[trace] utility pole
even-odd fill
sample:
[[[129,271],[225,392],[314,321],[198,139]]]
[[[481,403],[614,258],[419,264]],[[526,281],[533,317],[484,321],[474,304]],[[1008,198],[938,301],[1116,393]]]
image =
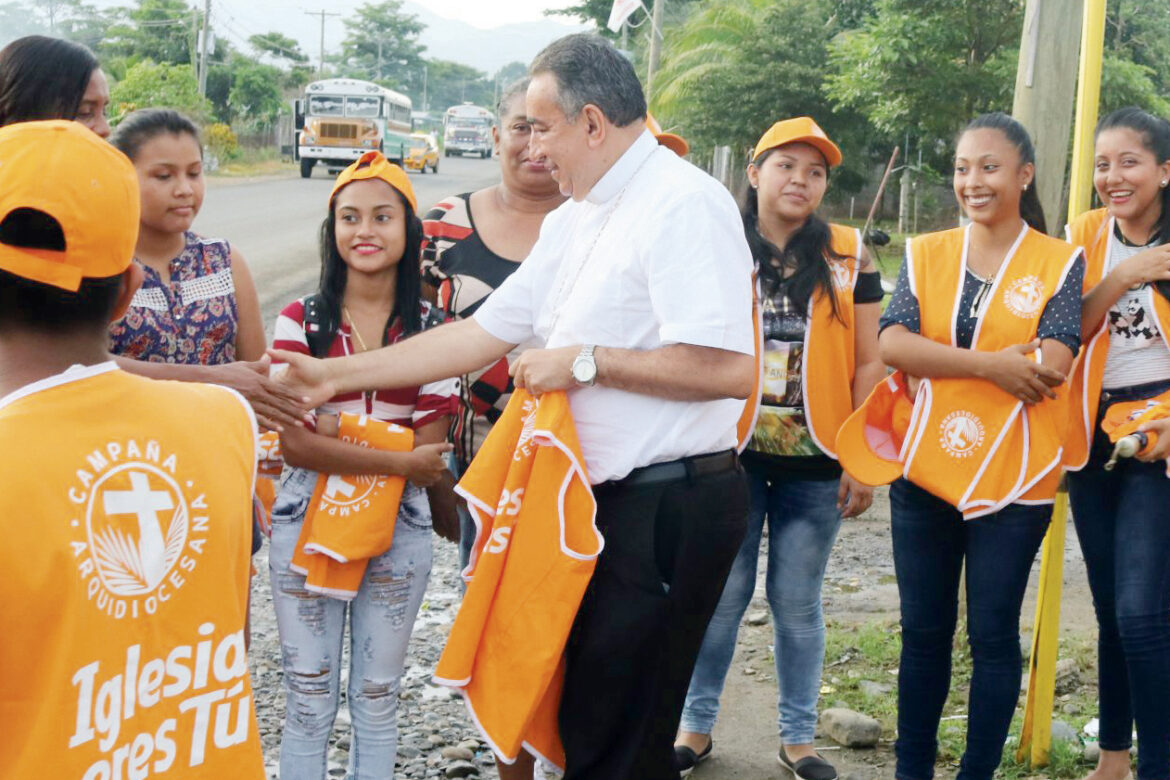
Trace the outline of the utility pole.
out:
[[[324,74],[324,56],[325,46],[324,42],[325,32],[325,16],[339,16],[342,14],[336,13],[328,13],[324,8],[319,11],[304,11],[307,15],[320,17],[320,30],[319,61],[318,78],[322,78]]]
[[[654,76],[659,66],[662,37],[662,19],[665,0],[654,0],[653,9],[651,19],[650,43],[648,61],[648,70],[645,92],[648,104],[653,93],[653,86]]]
[[[1063,223],[1066,175],[1071,134],[1082,16],[1082,0],[1027,0],[1014,93],[1013,114],[1027,129],[1034,140],[1037,175],[1034,183],[1048,222],[1049,233],[1059,234]]]
[[[191,36],[190,57],[192,67],[198,82],[199,62],[198,48],[199,32],[199,15],[197,10],[192,9],[191,14]]]
[[[202,33],[199,74],[199,95],[206,97],[206,88],[208,65],[209,21],[211,0],[205,0],[204,12],[202,26]]]

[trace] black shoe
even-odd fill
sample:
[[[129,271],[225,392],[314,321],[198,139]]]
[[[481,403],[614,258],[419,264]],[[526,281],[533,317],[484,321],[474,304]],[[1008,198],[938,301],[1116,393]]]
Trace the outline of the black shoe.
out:
[[[685,777],[689,775],[697,765],[708,758],[712,751],[714,741],[709,738],[708,744],[704,750],[697,754],[689,747],[680,745],[675,745],[674,750],[675,759],[674,761],[675,767],[679,772],[681,777]]]
[[[828,762],[818,755],[806,757],[794,762],[789,759],[782,744],[778,753],[779,763],[793,773],[794,777],[804,780],[837,780],[838,774],[835,768]]]

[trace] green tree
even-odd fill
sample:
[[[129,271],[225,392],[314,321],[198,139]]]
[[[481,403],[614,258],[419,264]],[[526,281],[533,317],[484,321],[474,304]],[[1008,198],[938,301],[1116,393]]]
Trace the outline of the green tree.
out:
[[[268,33],[251,35],[248,40],[258,53],[270,55],[276,59],[296,64],[303,64],[308,62],[308,57],[301,49],[297,41],[278,32],[273,31]]]
[[[239,57],[234,60],[231,76],[232,80],[228,101],[234,122],[248,129],[260,129],[269,127],[284,106],[284,101],[280,88],[281,70],[273,66],[262,64],[246,58]]]
[[[424,47],[417,40],[424,27],[415,15],[404,11],[402,0],[384,0],[379,3],[367,3],[359,7],[352,18],[347,18],[344,23],[347,33],[342,45],[342,59],[348,69],[363,74],[369,79],[386,83],[394,88],[411,84],[416,72],[421,78],[422,52]]]
[[[1104,71],[1102,78],[1102,112],[1128,105],[1137,105],[1165,117],[1170,111],[1170,4],[1160,0],[1115,0],[1107,6]]]
[[[921,139],[941,158],[939,141],[949,141],[970,117],[989,110],[1010,110],[1023,12],[1023,0],[877,0],[872,13],[858,29],[841,34],[832,46],[827,91],[840,105],[861,111],[877,129],[896,139],[908,132]]]
[[[143,61],[131,67],[126,73],[125,77],[111,89],[111,102],[119,115],[141,108],[156,107],[168,107],[181,111],[197,121],[204,122],[211,116],[211,106],[208,100],[198,94],[198,86],[190,65],[169,65]]]
[[[1158,73],[1152,68],[1121,57],[1111,52],[1106,52],[1103,65],[1101,91],[1100,116],[1124,106],[1137,105],[1158,116],[1170,116],[1170,96],[1159,94]]]
[[[527,64],[519,61],[515,61],[507,64],[500,68],[492,78],[501,88],[505,87],[527,75],[528,69]]]
[[[832,137],[848,149],[846,175],[837,178],[834,185],[851,190],[860,184],[859,171],[864,170],[864,120],[848,112],[832,112],[822,87],[829,43],[835,32],[828,0],[716,0],[702,5],[683,25],[667,32],[662,68],[654,80],[661,86],[651,107],[663,126],[676,128],[699,153],[720,145],[732,146],[735,162],[746,161],[749,149],[771,123],[785,117],[812,115]]]
[[[192,9],[184,0],[136,0],[136,7],[118,9],[121,18],[109,27],[106,40],[101,48],[103,53],[125,56],[133,60],[150,60],[157,63],[172,64],[189,64],[193,62],[195,45],[192,29],[201,19],[201,14]]]
[[[459,63],[443,60],[431,60],[427,62],[428,80],[428,102],[434,109],[443,110],[450,106],[468,102],[487,107],[492,107],[494,84],[488,81],[484,73],[472,67]]]

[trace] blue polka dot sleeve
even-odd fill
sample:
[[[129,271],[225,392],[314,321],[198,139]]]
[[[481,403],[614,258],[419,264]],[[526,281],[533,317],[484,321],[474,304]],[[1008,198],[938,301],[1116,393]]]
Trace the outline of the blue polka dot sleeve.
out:
[[[1048,302],[1038,325],[1037,338],[1057,340],[1066,346],[1076,355],[1081,345],[1081,325],[1082,287],[1085,270],[1085,261],[1082,253],[1074,263],[1061,287]]]
[[[880,320],[880,330],[895,324],[901,324],[913,333],[921,333],[919,302],[910,287],[907,265],[904,259],[897,280],[895,290],[887,307]]]

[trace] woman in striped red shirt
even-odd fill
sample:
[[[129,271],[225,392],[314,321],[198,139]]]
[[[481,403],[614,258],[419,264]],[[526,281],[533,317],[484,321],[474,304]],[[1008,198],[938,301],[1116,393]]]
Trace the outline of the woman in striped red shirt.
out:
[[[284,780],[324,780],[328,741],[337,710],[345,621],[349,615],[351,645],[348,702],[354,728],[348,776],[368,780],[392,777],[397,745],[396,709],[407,644],[431,568],[431,511],[423,487],[436,484],[447,473],[442,456],[452,448],[445,441],[452,414],[458,409],[458,380],[451,379],[411,388],[337,395],[317,409],[317,431],[290,427],[281,434],[287,468],[273,509],[270,565],[282,654],[287,704],[279,758]],[[404,172],[377,152],[369,152],[339,175],[321,231],[322,275],[318,293],[289,303],[276,322],[274,347],[324,358],[380,348],[421,330],[434,318],[430,306],[420,299],[419,256],[422,232],[412,188]],[[399,475],[408,479],[394,523],[393,543],[388,551],[370,559],[357,594],[351,602],[307,590],[304,576],[289,568],[319,473]],[[413,452],[385,452],[338,441],[334,416],[342,412],[361,414],[415,429]]]

